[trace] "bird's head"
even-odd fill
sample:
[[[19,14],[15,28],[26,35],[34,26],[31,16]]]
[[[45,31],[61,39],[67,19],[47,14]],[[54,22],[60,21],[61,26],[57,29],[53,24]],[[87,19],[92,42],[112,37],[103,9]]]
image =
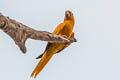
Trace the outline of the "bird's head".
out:
[[[71,11],[67,10],[66,12],[65,10],[65,20],[70,20],[74,18],[73,13]]]

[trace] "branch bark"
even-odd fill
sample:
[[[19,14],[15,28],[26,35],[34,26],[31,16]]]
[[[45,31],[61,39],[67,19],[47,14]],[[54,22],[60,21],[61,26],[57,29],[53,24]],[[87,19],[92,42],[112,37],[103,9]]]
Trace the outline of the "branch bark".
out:
[[[9,19],[11,18],[5,16],[0,13],[0,29],[1,29],[13,39],[16,45],[18,45],[20,49],[23,53],[26,53],[26,48],[25,43],[28,38],[35,39],[33,40],[38,40],[47,41],[51,43],[69,43],[76,42],[76,41],[75,37],[74,39],[60,36],[58,36],[52,33],[45,31],[39,31],[31,28],[23,24],[12,19]]]

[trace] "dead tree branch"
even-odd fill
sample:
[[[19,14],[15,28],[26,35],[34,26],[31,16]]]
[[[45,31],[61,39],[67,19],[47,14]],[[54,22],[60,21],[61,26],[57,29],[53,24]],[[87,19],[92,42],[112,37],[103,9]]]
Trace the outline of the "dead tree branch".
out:
[[[26,49],[25,44],[26,40],[29,38],[36,40],[49,41],[47,42],[56,43],[69,43],[76,42],[76,39],[68,38],[60,36],[58,36],[54,34],[44,31],[38,31],[27,26],[23,24],[12,19],[9,19],[11,18],[5,16],[0,13],[0,29],[1,29],[13,39],[17,46],[18,45],[20,49],[23,53],[26,53]]]

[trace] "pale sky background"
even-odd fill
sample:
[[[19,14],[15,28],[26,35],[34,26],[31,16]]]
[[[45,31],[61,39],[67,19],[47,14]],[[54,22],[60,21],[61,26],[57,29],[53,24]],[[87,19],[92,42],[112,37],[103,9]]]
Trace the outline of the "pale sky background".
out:
[[[62,22],[64,18],[64,13],[66,10],[70,10],[74,13],[75,19],[75,28],[74,26],[75,37],[77,38],[78,42],[73,44],[66,49],[60,53],[55,55],[43,70],[37,77],[36,79],[30,78],[30,76],[32,72],[39,60],[34,59],[43,52],[45,48],[46,44],[47,43],[42,41],[28,40],[26,44],[28,50],[26,54],[23,54],[15,44],[11,38],[2,31],[0,29],[0,80],[120,80],[120,1],[118,0],[0,0],[0,12],[7,16],[31,27],[38,30],[43,30],[47,31],[52,32],[58,24]]]

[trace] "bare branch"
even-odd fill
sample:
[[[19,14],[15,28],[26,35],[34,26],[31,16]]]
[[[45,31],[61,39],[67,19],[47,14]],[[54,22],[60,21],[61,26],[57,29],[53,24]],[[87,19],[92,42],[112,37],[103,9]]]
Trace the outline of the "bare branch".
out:
[[[3,16],[0,12],[0,29],[1,29],[7,34],[15,41],[16,45],[18,45],[20,49],[23,53],[26,53],[26,49],[25,44],[26,40],[29,38],[36,40],[49,41],[47,42],[56,43],[69,43],[76,42],[76,39],[69,38],[60,36],[58,36],[54,34],[44,31],[38,31],[27,26],[21,23],[11,19],[9,17]]]

